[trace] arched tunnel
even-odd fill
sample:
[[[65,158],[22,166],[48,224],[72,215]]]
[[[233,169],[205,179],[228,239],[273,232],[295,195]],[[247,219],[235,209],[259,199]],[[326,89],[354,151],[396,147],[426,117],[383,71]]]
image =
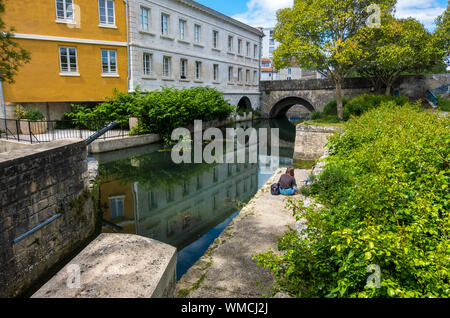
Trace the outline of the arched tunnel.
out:
[[[291,107],[295,105],[300,105],[306,108],[308,111],[313,112],[315,109],[310,102],[300,97],[290,96],[292,97],[287,97],[280,100],[273,106],[269,114],[270,118],[282,118],[286,117],[286,114]]]
[[[238,109],[247,110],[252,110],[252,107],[250,99],[246,96],[243,96],[239,101],[237,107],[238,105]]]

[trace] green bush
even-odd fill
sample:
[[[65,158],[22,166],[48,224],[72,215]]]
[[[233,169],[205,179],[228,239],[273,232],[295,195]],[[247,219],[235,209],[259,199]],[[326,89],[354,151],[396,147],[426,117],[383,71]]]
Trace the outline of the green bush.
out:
[[[45,120],[45,118],[41,110],[37,109],[33,109],[26,111],[25,118],[26,119],[32,121],[40,121]]]
[[[390,102],[391,101],[398,105],[403,105],[408,102],[408,98],[404,96],[377,95],[372,94],[363,94],[358,96],[347,101],[345,105],[343,110],[344,120],[348,120],[351,115],[356,116],[360,116],[365,112],[371,109],[378,107],[382,103]]]
[[[187,89],[178,89],[165,87],[160,91],[154,91],[147,94],[143,94],[139,100],[137,115],[141,118],[138,127],[138,132],[153,133],[159,133],[166,142],[169,141],[170,136],[173,129],[189,125],[195,120],[209,121],[215,119],[226,119],[236,109],[225,101],[222,93],[214,89],[203,87],[198,87]]]
[[[325,115],[336,115],[337,117],[337,102],[336,100],[332,100],[325,105],[322,113]],[[348,100],[347,98],[343,98],[343,106],[345,107],[346,103],[347,105]]]
[[[116,91],[114,97],[109,98],[104,102],[94,107],[83,105],[72,105],[73,111],[67,114],[70,118],[77,119],[77,125],[91,129],[96,128],[91,126],[96,125],[97,119],[116,119],[118,123],[124,127],[128,125],[128,117],[140,117],[138,126],[131,131],[132,134],[158,133],[168,143],[172,130],[178,127],[186,126],[192,124],[195,119],[206,121],[217,119],[221,120],[227,118],[236,108],[227,103],[223,98],[223,94],[215,89],[204,87],[199,87],[187,89],[178,89],[166,87],[159,91],[145,92],[138,90],[134,93],[125,94]]]
[[[450,111],[450,99],[443,97],[439,95],[436,95],[437,103],[437,107],[442,110],[445,111]]]
[[[319,119],[321,116],[321,112],[316,110],[312,112],[311,115],[311,119],[314,120]]]
[[[306,208],[301,200],[291,200],[289,206],[297,217],[306,219],[308,227],[299,233],[293,230],[285,234],[278,242],[278,248],[281,253],[267,252],[257,256],[259,265],[269,268],[274,274],[278,288],[300,297],[450,297],[449,268],[450,250],[448,245],[450,224],[449,164],[450,160],[450,118],[421,110],[419,104],[396,106],[396,101],[390,101],[368,111],[358,118],[351,119],[344,124],[344,130],[332,136],[328,144],[330,151],[325,168],[309,188],[301,190],[305,194],[312,195],[321,206]],[[379,289],[367,286],[369,276],[368,269],[371,264],[379,265],[381,277]]]

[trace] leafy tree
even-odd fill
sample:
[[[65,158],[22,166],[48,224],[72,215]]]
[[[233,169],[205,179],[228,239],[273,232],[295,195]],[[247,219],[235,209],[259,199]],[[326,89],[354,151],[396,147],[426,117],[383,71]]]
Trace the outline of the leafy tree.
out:
[[[393,84],[398,77],[404,73],[410,73],[414,74],[431,71],[437,65],[442,61],[442,57],[444,53],[441,46],[437,46],[433,41],[432,34],[427,31],[422,23],[412,18],[402,19],[397,19],[387,13],[383,18],[380,28],[373,29],[370,37],[365,38],[362,44],[364,50],[372,52],[366,60],[359,64],[358,71],[363,75],[372,79],[375,85],[384,84],[386,88],[385,93],[389,95]]]
[[[444,51],[444,59],[447,66],[450,66],[450,16],[449,5],[444,13],[436,19],[436,23],[437,27],[433,34],[434,45],[443,49]]]
[[[24,49],[20,47],[18,43],[13,40],[13,32],[16,30],[12,27],[7,28],[6,23],[0,18],[0,80],[5,81],[9,83],[14,83],[14,76],[18,73],[19,67],[26,63],[30,62],[30,53]],[[5,12],[5,0],[0,0],[0,15]]]
[[[292,8],[281,9],[277,13],[278,22],[275,28],[274,36],[281,44],[274,52],[274,64],[279,69],[289,65],[293,60],[305,69],[315,68],[327,73],[336,86],[336,94],[338,117],[343,119],[342,90],[343,79],[353,72],[361,61],[367,58],[370,52],[364,51],[361,45],[362,41],[371,34],[369,26],[367,22],[374,12],[370,10],[371,6],[378,5],[380,12],[391,11],[397,0],[296,0]]]

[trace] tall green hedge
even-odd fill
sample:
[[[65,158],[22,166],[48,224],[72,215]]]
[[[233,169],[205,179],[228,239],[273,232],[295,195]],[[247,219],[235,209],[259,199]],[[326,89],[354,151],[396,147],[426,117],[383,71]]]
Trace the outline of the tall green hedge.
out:
[[[285,234],[278,243],[278,248],[282,253],[267,252],[257,257],[260,265],[267,267],[274,273],[279,287],[299,297],[450,297],[449,273],[450,257],[449,235],[450,221],[449,167],[450,161],[450,118],[420,110],[418,105],[395,106],[394,102],[388,102],[375,109],[370,110],[358,118],[351,118],[344,126],[344,130],[330,138],[329,145],[330,153],[325,168],[308,188],[303,189],[303,193],[314,196],[324,207],[306,208],[301,200],[292,200],[289,205],[296,215],[307,220],[307,228],[299,234],[293,230]],[[379,266],[381,273],[379,289],[367,286],[371,263]]]
[[[141,119],[137,128],[132,133],[136,134],[151,133],[159,133],[163,139],[168,140],[173,129],[192,124],[195,119],[206,121],[217,119],[226,119],[236,108],[224,100],[223,94],[215,89],[206,87],[198,87],[186,89],[178,89],[165,87],[160,90],[151,92],[138,90],[133,93],[121,93],[116,91],[114,96],[109,98],[104,102],[94,107],[83,105],[72,105],[74,111],[66,114],[69,118],[77,119],[84,123],[88,120],[101,118],[102,119],[117,119],[120,124],[127,125],[129,117],[138,117]]]

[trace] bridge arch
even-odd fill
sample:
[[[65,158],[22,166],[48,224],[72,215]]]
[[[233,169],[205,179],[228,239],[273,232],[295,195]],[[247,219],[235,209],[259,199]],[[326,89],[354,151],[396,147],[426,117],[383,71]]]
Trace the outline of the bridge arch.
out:
[[[238,107],[238,109],[250,110],[252,109],[252,105],[250,99],[246,96],[242,96],[244,97],[241,97],[237,105]]]
[[[281,99],[274,104],[270,111],[269,116],[271,118],[276,118],[285,117],[287,112],[292,106],[297,105],[301,105],[305,107],[307,109],[312,112],[316,110],[315,109],[311,102],[303,98],[296,96],[289,96]]]

